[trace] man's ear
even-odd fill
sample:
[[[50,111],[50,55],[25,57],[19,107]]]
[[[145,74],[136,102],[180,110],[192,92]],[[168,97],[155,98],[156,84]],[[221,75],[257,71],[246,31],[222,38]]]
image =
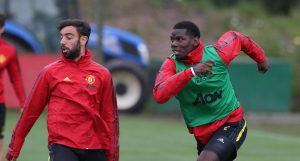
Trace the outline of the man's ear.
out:
[[[194,47],[198,46],[199,39],[198,38],[194,38],[193,41],[193,46],[196,46]]]
[[[88,38],[87,36],[82,36],[81,35],[80,40],[81,45],[85,46],[87,44]]]

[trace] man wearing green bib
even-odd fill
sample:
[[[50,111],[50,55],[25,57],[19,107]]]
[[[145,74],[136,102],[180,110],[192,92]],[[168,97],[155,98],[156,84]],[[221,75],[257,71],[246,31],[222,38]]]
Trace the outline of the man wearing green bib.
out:
[[[153,96],[158,103],[164,103],[174,96],[179,102],[181,111],[190,133],[194,135],[197,142],[198,157],[196,161],[231,161],[235,159],[237,155],[237,151],[245,140],[247,133],[247,127],[246,122],[243,117],[244,113],[241,105],[237,99],[229,77],[228,65],[239,55],[240,51],[244,52],[256,62],[258,71],[264,73],[268,71],[269,67],[269,63],[263,50],[250,38],[242,33],[234,31],[229,31],[220,37],[216,44],[207,46],[203,46],[203,44],[200,40],[200,33],[199,29],[193,22],[187,21],[181,21],[174,26],[170,36],[172,53],[163,63],[157,75],[153,92]]]

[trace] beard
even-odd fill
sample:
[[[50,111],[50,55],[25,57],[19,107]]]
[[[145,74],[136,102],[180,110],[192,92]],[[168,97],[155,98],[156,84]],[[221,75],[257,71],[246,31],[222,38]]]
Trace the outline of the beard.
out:
[[[63,50],[62,51],[64,58],[69,59],[73,59],[73,60],[79,57],[81,49],[80,44],[79,46],[79,41],[76,46],[73,48],[69,50],[64,52]],[[62,47],[62,49],[65,48],[66,47]]]

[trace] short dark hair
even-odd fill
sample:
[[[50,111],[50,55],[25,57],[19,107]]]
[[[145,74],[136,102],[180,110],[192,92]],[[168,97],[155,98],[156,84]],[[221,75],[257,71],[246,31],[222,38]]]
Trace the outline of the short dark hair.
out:
[[[87,36],[89,38],[91,32],[91,28],[89,24],[85,21],[80,19],[65,19],[67,20],[62,20],[57,27],[57,28],[60,32],[64,27],[70,26],[74,26],[81,37],[82,36]]]
[[[5,23],[6,19],[6,16],[4,14],[0,14],[0,27],[3,27]]]
[[[190,21],[181,21],[177,23],[176,23],[173,28],[174,29],[185,29],[187,30],[187,34],[188,34],[193,37],[197,37],[200,38],[200,31],[197,25],[194,23]]]

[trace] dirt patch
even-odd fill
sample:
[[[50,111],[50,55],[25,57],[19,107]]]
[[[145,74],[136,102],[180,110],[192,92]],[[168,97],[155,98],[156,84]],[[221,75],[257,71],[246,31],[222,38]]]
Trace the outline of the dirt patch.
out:
[[[143,0],[126,0],[126,2],[116,0],[112,0],[107,3],[105,23],[114,26],[124,29],[137,34],[143,38],[146,42],[149,48],[150,53],[150,57],[156,59],[162,59],[166,57],[170,52],[170,48],[169,35],[171,29],[175,23],[181,20],[189,20],[194,21],[197,25],[202,26],[205,22],[205,15],[199,11],[188,10],[182,7],[171,4],[164,6],[156,6],[149,1]]]

